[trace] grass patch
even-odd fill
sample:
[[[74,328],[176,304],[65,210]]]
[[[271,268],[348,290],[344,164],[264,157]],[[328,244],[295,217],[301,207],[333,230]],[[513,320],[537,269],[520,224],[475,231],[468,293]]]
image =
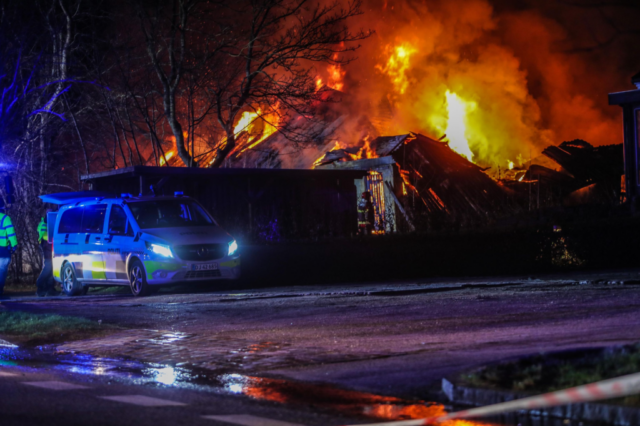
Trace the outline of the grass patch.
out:
[[[111,332],[115,327],[103,324],[83,318],[50,314],[38,314],[15,311],[0,312],[0,335],[13,343],[18,343],[30,345],[49,344],[82,339]]]
[[[483,367],[472,372],[460,375],[459,379],[462,383],[476,387],[522,392],[537,393],[550,392],[634,373],[640,372],[640,342],[639,344],[593,350],[572,351],[546,355],[540,355],[509,362]],[[640,396],[631,396],[609,401],[626,405],[640,406]]]
[[[88,293],[90,295],[97,295],[118,294],[131,294],[131,289],[127,286],[93,286],[89,288]]]

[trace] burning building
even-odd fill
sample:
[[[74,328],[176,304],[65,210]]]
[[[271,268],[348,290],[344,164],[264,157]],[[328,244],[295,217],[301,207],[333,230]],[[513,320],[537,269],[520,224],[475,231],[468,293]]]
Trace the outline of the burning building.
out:
[[[235,125],[236,146],[224,161],[222,168],[271,169],[359,170],[370,174],[356,183],[357,193],[368,189],[374,196],[378,231],[405,231],[486,224],[521,211],[595,201],[620,202],[619,147],[607,145],[618,126],[617,120],[596,101],[603,91],[601,78],[586,71],[591,68],[576,56],[563,53],[554,47],[564,36],[555,24],[540,11],[506,9],[484,0],[469,2],[462,9],[445,0],[420,4],[377,2],[372,3],[373,22],[378,35],[363,46],[358,60],[344,66],[330,65],[317,70],[316,86],[324,101],[315,106],[314,118],[298,115],[282,119],[277,103],[241,113]],[[222,139],[197,154],[197,161],[203,168],[213,163]],[[175,155],[167,164],[180,165]],[[283,128],[297,137],[289,138]]]
[[[252,132],[252,122],[244,123],[245,128],[238,131],[238,148],[225,160],[224,169],[313,169],[319,172],[329,170],[350,170],[368,173],[366,177],[354,180],[357,193],[371,191],[375,212],[375,227],[378,232],[409,232],[418,229],[436,229],[442,226],[464,227],[490,223],[497,218],[517,211],[517,206],[506,189],[486,174],[484,169],[467,159],[471,157],[452,149],[452,138],[436,140],[418,133],[409,133],[393,136],[382,136],[379,131],[389,119],[379,109],[361,108],[354,97],[331,89],[326,89],[327,102],[318,103],[313,120],[299,116],[294,118],[289,130],[294,129],[297,135],[303,135],[303,142],[292,140],[284,132],[276,131],[265,135],[263,126]],[[208,164],[216,154],[214,149],[197,159],[202,164]]]

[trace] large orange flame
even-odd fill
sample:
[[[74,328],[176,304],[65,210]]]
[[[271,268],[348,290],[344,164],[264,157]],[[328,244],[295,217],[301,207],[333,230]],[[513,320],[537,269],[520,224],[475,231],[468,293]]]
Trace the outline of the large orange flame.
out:
[[[365,159],[376,158],[377,154],[371,146],[371,141],[369,136],[364,138],[362,146],[358,152],[354,155],[354,159]]]
[[[234,155],[238,156],[248,150],[253,149],[277,131],[280,120],[279,107],[280,106],[276,105],[268,109],[257,108],[255,111],[244,111],[237,120],[234,129],[234,134],[237,139],[236,141],[237,145],[228,156]],[[224,137],[215,147],[221,146],[228,140]],[[247,134],[246,140],[239,140],[241,135],[246,132]],[[215,161],[216,157],[214,155],[209,162],[210,165]]]
[[[384,65],[377,65],[376,68],[389,76],[397,93],[404,94],[409,85],[409,81],[407,75],[410,65],[410,57],[418,51],[409,43],[401,43],[400,45],[394,46],[389,45],[385,48],[388,58]]]
[[[171,151],[166,152],[164,156],[159,159],[159,165],[162,166],[163,166],[177,153],[173,150],[169,150]],[[166,157],[166,162],[165,160]]]
[[[365,42],[357,60],[347,68],[349,82],[357,82],[358,105],[372,105],[372,112],[365,112],[384,136],[419,132],[436,139],[446,133],[450,147],[474,162],[495,171],[509,167],[510,160],[515,168],[523,163],[517,157],[535,157],[547,146],[580,137],[596,145],[619,143],[619,118],[610,112],[602,97],[609,87],[617,85],[611,75],[620,73],[621,68],[596,66],[604,53],[615,62],[613,51],[599,50],[597,54],[569,55],[570,45],[579,50],[584,41],[568,33],[567,15],[549,14],[545,6],[531,5],[521,8],[496,7],[496,2],[485,0],[468,0],[463,5],[449,0],[434,0],[426,2],[374,2],[361,23],[376,29],[376,36]]]
[[[340,64],[331,64],[327,66],[326,70],[328,77],[326,83],[321,76],[317,76],[315,82],[317,91],[326,86],[327,87],[338,91],[342,91],[344,87],[344,77],[346,72]],[[338,60],[338,54],[333,54],[333,60]]]
[[[445,95],[446,97],[446,105],[448,118],[445,133],[450,141],[449,146],[455,151],[472,162],[474,156],[469,146],[469,142],[467,138],[467,112],[475,109],[476,104],[472,102],[466,102],[459,97],[454,93],[447,91]]]
[[[346,72],[342,68],[339,64],[337,65],[330,65],[328,68],[329,76],[328,87],[338,91],[342,91],[344,86],[343,79]]]

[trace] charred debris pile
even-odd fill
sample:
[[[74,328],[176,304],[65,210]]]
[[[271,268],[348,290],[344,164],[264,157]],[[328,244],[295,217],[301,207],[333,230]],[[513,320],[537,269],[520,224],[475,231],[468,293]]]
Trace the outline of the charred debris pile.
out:
[[[624,164],[622,144],[595,147],[581,139],[561,143],[557,146],[550,146],[544,149],[541,156],[529,163],[526,168],[516,169],[499,181],[520,199],[523,206],[528,210],[536,210],[548,208],[571,207],[588,205],[613,206],[621,204],[625,199],[622,176],[624,172]]]

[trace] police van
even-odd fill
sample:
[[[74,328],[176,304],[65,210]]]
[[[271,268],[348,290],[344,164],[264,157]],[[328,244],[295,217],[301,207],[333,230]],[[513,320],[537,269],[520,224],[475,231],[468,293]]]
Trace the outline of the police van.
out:
[[[61,206],[57,212],[50,213],[47,219],[49,236],[53,249],[53,274],[56,281],[62,284],[63,291],[70,296],[86,293],[89,285],[125,285],[130,287],[134,296],[143,296],[151,293],[161,285],[182,282],[191,282],[221,279],[237,279],[240,275],[240,257],[237,243],[196,200],[177,193],[174,197],[162,196],[147,196],[133,197],[126,194],[120,197],[94,191],[62,193],[39,196],[43,201]]]

